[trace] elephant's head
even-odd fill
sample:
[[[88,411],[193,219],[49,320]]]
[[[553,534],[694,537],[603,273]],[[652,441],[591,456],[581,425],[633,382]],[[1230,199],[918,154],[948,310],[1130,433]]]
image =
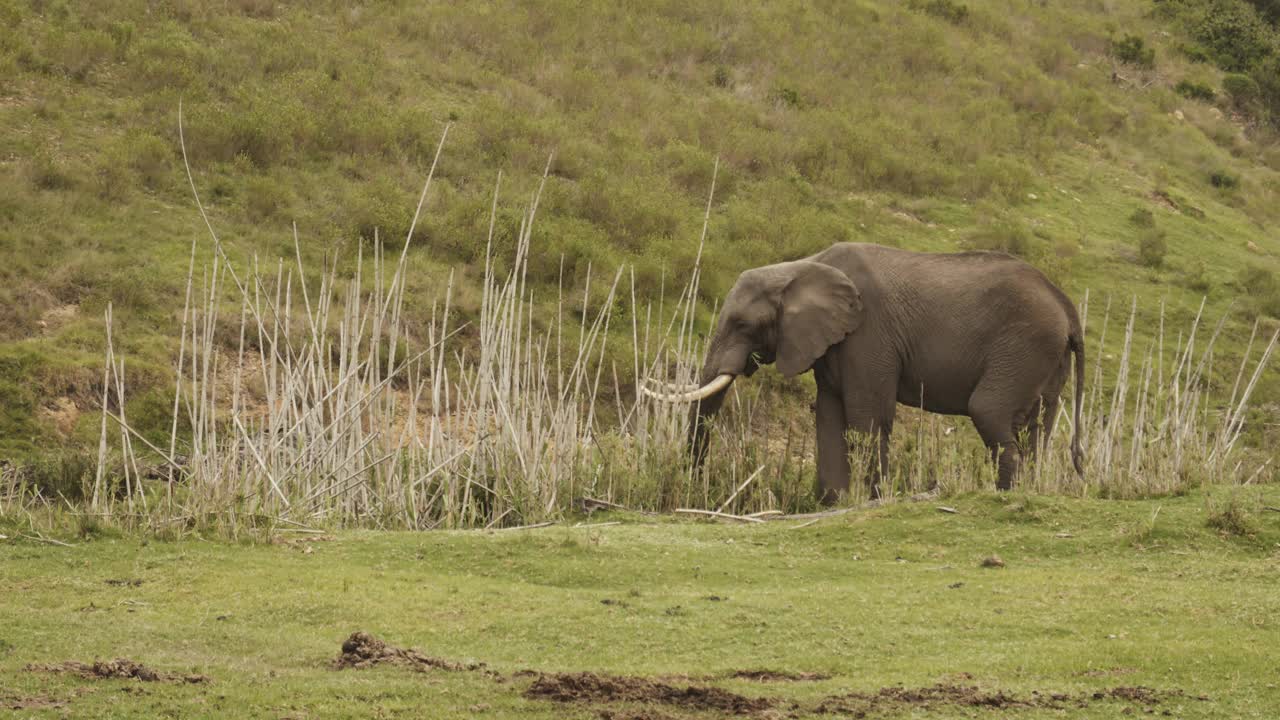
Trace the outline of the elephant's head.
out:
[[[695,467],[701,465],[706,451],[706,420],[720,409],[729,386],[735,377],[752,375],[762,364],[775,363],[783,376],[792,377],[808,370],[831,347],[857,328],[863,315],[859,291],[846,275],[833,267],[810,261],[796,261],[756,268],[742,273],[726,298],[699,377],[699,388],[688,393],[661,396],[666,400],[693,401],[690,448]]]

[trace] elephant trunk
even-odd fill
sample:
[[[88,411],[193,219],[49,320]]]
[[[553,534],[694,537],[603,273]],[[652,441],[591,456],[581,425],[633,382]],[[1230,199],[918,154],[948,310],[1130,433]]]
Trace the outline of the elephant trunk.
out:
[[[698,377],[700,390],[696,394],[690,409],[689,450],[692,467],[696,471],[702,467],[707,452],[709,440],[709,422],[721,409],[729,388],[738,376],[751,376],[759,365],[752,359],[750,342],[727,332],[722,325],[712,339],[708,349],[706,359]]]
[[[690,409],[689,449],[692,466],[695,471],[701,468],[705,460],[709,440],[708,423],[720,410],[727,392],[721,392],[713,396],[695,403]]]

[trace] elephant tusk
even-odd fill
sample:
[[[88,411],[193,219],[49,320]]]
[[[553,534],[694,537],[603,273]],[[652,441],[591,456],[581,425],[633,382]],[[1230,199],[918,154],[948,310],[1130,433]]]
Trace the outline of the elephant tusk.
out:
[[[642,387],[643,392],[656,400],[673,403],[683,402],[690,403],[699,401],[723,391],[733,382],[735,375],[726,373],[718,376],[701,388],[689,392],[679,393],[659,393],[651,390],[647,387]]]
[[[684,393],[693,392],[701,388],[699,385],[691,383],[685,384],[660,381],[650,378],[646,378],[644,382],[665,393]]]

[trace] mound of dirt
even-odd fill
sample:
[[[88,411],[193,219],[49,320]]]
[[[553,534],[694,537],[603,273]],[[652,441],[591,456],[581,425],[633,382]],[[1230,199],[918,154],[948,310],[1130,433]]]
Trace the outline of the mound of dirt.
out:
[[[728,678],[750,680],[761,682],[792,682],[817,681],[830,679],[831,675],[820,673],[783,671],[762,669],[763,670],[740,670],[734,671],[728,675]]]
[[[169,682],[204,683],[210,680],[207,676],[198,674],[184,674],[158,671],[135,661],[123,658],[118,658],[113,660],[88,663],[73,661],[51,664],[28,664],[25,669],[30,672],[61,673],[71,673],[87,679],[134,679],[146,682]]]
[[[864,717],[874,712],[882,712],[892,707],[912,706],[927,709],[938,706],[983,707],[997,709],[1028,708],[1040,706],[1035,702],[1019,699],[1001,690],[985,691],[975,686],[956,685],[939,683],[932,686],[918,688],[886,687],[872,693],[854,692],[826,699],[816,708],[817,712],[827,714],[850,714],[856,717]]]
[[[643,710],[624,710],[604,709],[597,712],[597,717],[601,720],[682,720],[682,718],[665,712],[647,709]]]
[[[825,699],[814,710],[819,713],[851,715],[855,717],[867,717],[907,707],[911,707],[927,710],[944,706],[999,709],[1062,709],[1087,707],[1093,701],[1116,701],[1143,706],[1148,712],[1165,700],[1185,696],[1182,690],[1158,690],[1142,686],[1113,688],[1077,694],[1032,692],[1030,696],[1019,696],[1000,690],[984,690],[976,686],[938,683],[932,686],[919,688],[887,687],[871,693],[854,692]]]
[[[767,698],[751,698],[714,687],[694,685],[679,687],[647,678],[601,675],[589,672],[540,675],[524,693],[527,698],[566,703],[639,703],[659,704],[697,711],[715,711],[731,715],[748,715],[772,708],[774,701]]]
[[[394,664],[406,666],[422,672],[434,669],[452,671],[478,671],[493,675],[497,674],[487,669],[485,663],[460,663],[425,655],[416,650],[394,647],[367,633],[358,631],[350,635],[341,645],[341,654],[334,662],[334,669],[365,668],[380,664]]]

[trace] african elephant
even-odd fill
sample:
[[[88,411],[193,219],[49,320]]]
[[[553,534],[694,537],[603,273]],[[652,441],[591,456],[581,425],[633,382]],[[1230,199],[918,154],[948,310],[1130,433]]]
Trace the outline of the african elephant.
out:
[[[998,466],[998,489],[1011,489],[1023,453],[1017,438],[1026,430],[1028,455],[1049,437],[1074,353],[1076,382],[1072,459],[1077,473],[1084,474],[1079,439],[1084,353],[1081,324],[1072,301],[1037,269],[1013,256],[994,252],[920,253],[872,244],[841,243],[808,258],[743,271],[726,298],[700,374],[700,388],[683,392],[648,393],[663,400],[693,402],[689,452],[696,467],[702,465],[707,449],[706,420],[718,411],[735,377],[752,375],[761,364],[773,363],[788,378],[813,369],[817,387],[815,408],[818,488],[822,502],[831,503],[850,487],[848,431],[877,434],[880,447],[867,476],[874,494],[884,470],[897,402],[941,414],[969,416]]]

